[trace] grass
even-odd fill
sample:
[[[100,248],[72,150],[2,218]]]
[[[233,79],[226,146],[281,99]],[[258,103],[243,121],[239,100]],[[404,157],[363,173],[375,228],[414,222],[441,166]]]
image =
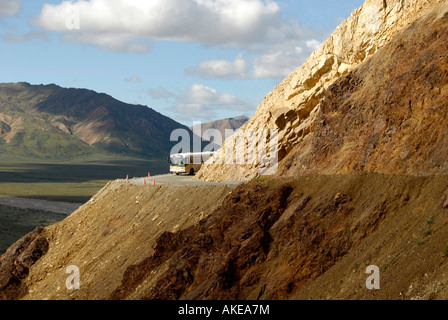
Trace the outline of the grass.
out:
[[[123,179],[128,175],[131,177],[146,176],[149,172],[154,175],[168,172],[167,164],[162,160],[125,159],[84,159],[75,161],[55,162],[36,161],[32,163],[26,160],[22,161],[0,160],[0,195],[7,196],[34,198],[47,200],[83,203],[87,201],[110,180]]]
[[[28,183],[0,183],[0,193],[2,196],[19,197],[55,201],[79,203],[85,203],[98,191],[107,184],[108,180],[93,180],[95,181],[79,182],[70,183],[66,182],[57,183],[59,182]]]
[[[9,154],[2,154],[0,158],[0,196],[31,198],[55,201],[85,203],[111,180],[124,179],[127,175],[134,177],[147,176],[148,172],[154,175],[168,172],[168,166],[164,160],[148,160],[124,158],[120,159],[103,157],[91,158],[86,158],[62,162],[15,158]],[[33,230],[38,226],[47,226],[55,223],[65,218],[66,215],[36,210],[14,208],[0,205],[0,254],[4,253],[9,246],[26,234]]]

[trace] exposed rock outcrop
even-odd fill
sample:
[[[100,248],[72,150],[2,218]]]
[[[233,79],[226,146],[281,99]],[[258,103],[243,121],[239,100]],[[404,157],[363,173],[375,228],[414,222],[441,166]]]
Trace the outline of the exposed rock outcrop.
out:
[[[27,287],[24,280],[28,277],[30,269],[41,257],[47,253],[49,245],[45,237],[41,234],[45,233],[43,228],[38,228],[22,238],[8,249],[6,253],[0,257],[0,300],[6,300],[19,299],[28,293]]]
[[[446,225],[448,217],[439,204],[448,184],[447,176],[416,177],[357,173],[343,175],[312,175],[294,179],[272,179],[262,183],[253,181],[237,187],[211,215],[196,225],[177,232],[167,232],[161,235],[153,246],[147,248],[148,256],[127,268],[118,287],[111,294],[110,299],[248,300],[285,299],[354,299],[412,299],[432,293],[433,298],[444,299],[448,296],[448,286],[442,284],[434,294],[430,283],[443,282],[448,268],[443,252],[446,241]],[[369,264],[381,267],[381,290],[370,291],[366,287],[366,268]],[[411,283],[417,290],[407,292]]]
[[[321,101],[330,85],[340,77],[345,75],[374,54],[388,43],[400,31],[432,8],[436,7],[445,2],[441,0],[367,0],[363,6],[353,12],[351,16],[339,26],[334,32],[307,60],[303,65],[292,73],[269,94],[265,98],[258,108],[256,114],[236,133],[235,137],[243,135],[243,131],[249,129],[279,129],[279,159],[281,160],[302,141],[307,139],[310,133],[314,132],[316,127],[316,118],[321,106]],[[209,161],[199,173],[197,178],[203,180],[217,181],[234,180],[248,180],[257,176],[260,163],[256,165],[216,165],[212,163],[225,163],[223,153],[219,153]],[[248,148],[256,148],[255,142]],[[236,150],[236,154],[245,150]]]
[[[279,168],[278,175],[298,175],[306,173],[337,174],[355,171],[365,171],[389,174],[424,175],[448,173],[448,156],[445,151],[448,147],[448,61],[446,57],[448,50],[448,4],[431,11],[397,35],[395,39],[365,63],[331,85],[321,100],[319,112],[316,116],[314,133],[302,142],[284,159]]]

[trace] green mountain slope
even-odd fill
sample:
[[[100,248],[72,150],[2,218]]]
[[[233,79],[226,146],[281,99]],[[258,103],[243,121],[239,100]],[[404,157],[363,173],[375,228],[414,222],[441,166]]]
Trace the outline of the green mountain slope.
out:
[[[170,143],[170,135],[173,130],[181,128],[191,131],[188,128],[146,106],[126,104],[107,95],[84,89],[67,89],[54,85],[31,85],[27,83],[0,84],[0,152],[15,155],[51,159],[64,159],[93,154],[124,155],[136,157],[152,157],[163,158],[168,155],[174,143]]]

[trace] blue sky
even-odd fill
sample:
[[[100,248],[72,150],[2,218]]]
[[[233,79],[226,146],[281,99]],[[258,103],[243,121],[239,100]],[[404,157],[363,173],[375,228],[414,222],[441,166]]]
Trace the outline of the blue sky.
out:
[[[302,63],[354,9],[362,5],[362,0],[187,0],[94,0],[72,1],[48,0],[0,0],[0,82],[28,82],[34,84],[47,84],[54,83],[63,87],[87,88],[108,94],[124,102],[145,105],[190,127],[193,121],[208,121],[245,114],[251,116],[265,96],[285,77]]]

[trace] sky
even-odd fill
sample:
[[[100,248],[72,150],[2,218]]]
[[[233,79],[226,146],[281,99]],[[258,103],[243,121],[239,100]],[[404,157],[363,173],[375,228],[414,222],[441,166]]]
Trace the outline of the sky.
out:
[[[194,121],[204,122],[243,115],[252,116],[263,99],[280,82],[303,63],[351,12],[362,5],[362,0],[135,0],[0,0],[0,82],[28,82],[32,84],[55,84],[68,88],[84,88],[108,94],[125,103],[145,105],[187,126],[192,126]]]

